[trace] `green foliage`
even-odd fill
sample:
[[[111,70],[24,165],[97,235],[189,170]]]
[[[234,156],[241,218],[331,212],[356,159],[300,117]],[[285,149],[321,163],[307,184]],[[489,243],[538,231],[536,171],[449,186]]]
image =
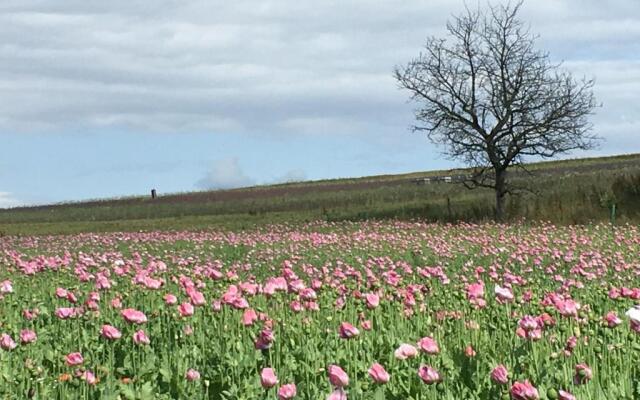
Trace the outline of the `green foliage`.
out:
[[[212,227],[239,230],[276,223],[290,222],[295,223],[317,220],[330,221],[384,219],[420,220],[445,222],[490,220],[494,213],[494,196],[491,190],[481,189],[470,191],[459,184],[437,183],[418,185],[410,180],[417,177],[457,174],[464,171],[436,171],[426,173],[289,184],[221,192],[208,192],[165,196],[153,201],[145,197],[0,211],[0,234],[39,234],[112,231],[207,229]],[[528,168],[534,175],[515,173],[511,179],[531,191],[508,197],[506,213],[511,220],[549,221],[559,224],[570,224],[609,221],[612,204],[616,204],[618,223],[640,221],[640,156],[631,155],[597,159],[588,159],[532,164]]]
[[[274,368],[281,384],[296,382],[299,400],[324,399],[332,389],[325,369],[332,363],[344,368],[349,377],[349,399],[399,400],[414,399],[480,400],[505,398],[509,385],[500,386],[490,380],[490,371],[499,363],[509,368],[509,382],[531,380],[545,400],[560,389],[572,391],[579,399],[631,399],[638,394],[640,335],[632,331],[624,312],[638,302],[628,296],[612,298],[607,294],[612,287],[637,288],[638,228],[622,226],[614,237],[606,226],[570,227],[507,225],[459,225],[377,222],[312,223],[296,228],[281,225],[228,236],[213,232],[201,234],[80,235],[39,240],[35,238],[1,238],[0,243],[20,256],[21,263],[7,255],[0,256],[0,282],[11,280],[13,289],[1,296],[0,331],[17,339],[21,329],[32,329],[38,336],[35,342],[0,351],[0,399],[23,399],[32,391],[37,399],[110,399],[117,400],[184,399],[274,399],[277,388],[266,390],[260,386],[259,373],[265,367]],[[251,307],[271,320],[276,340],[270,350],[257,351],[253,343],[265,325],[262,320],[246,326],[242,323],[244,311],[227,305],[217,312],[209,305],[241,282],[263,283],[282,274],[285,264],[309,287],[315,279],[323,285],[316,290],[318,310],[295,311],[289,306],[301,296],[287,289],[271,295],[245,295]],[[74,292],[80,308],[96,286],[95,279],[83,280],[77,274],[81,269],[96,274],[108,271],[114,286],[100,291],[99,312],[86,309],[75,318],[63,320],[54,315],[57,308],[74,306],[67,298],[55,295],[58,287]],[[178,295],[178,303],[189,301],[182,278],[198,282],[207,302],[191,316],[180,317],[176,305],[166,305],[164,294]],[[527,341],[516,334],[519,319],[526,315],[538,316],[547,313],[555,321],[546,325],[539,341]],[[421,354],[403,361],[393,354],[401,343],[415,344],[423,336],[433,337],[439,345],[439,354]],[[581,305],[576,315],[562,315],[557,307],[541,303],[552,292],[565,293]],[[339,338],[338,327],[343,320],[358,325],[364,318],[371,321],[371,328],[348,340]],[[511,285],[516,300],[502,303],[494,295],[495,284],[518,276],[523,282]],[[467,284],[476,280],[484,282],[486,307],[476,307],[468,301]],[[149,320],[140,325],[128,324],[112,301],[120,298],[123,308],[142,310]],[[427,386],[416,373],[421,364],[431,365],[444,377],[441,383]],[[45,264],[49,258],[69,253],[69,264],[55,263],[32,274],[21,273],[18,265]],[[387,384],[374,384],[367,371],[374,362],[380,362],[392,376]],[[593,378],[587,384],[574,384],[575,364],[586,363],[593,369]],[[152,290],[134,282],[134,276],[148,276],[166,279],[162,288]],[[122,338],[113,341],[100,337],[100,327],[108,322],[122,330]],[[79,368],[93,370],[99,380],[94,386],[74,375]],[[625,320],[621,326],[609,328],[602,318],[611,310]],[[84,357],[83,366],[66,366],[65,355],[80,351]],[[143,328],[151,339],[149,345],[135,345],[131,335]],[[361,293],[380,293],[380,306],[368,308]],[[419,272],[430,266],[441,268],[447,279]],[[185,379],[185,371],[197,368],[202,378],[191,383]],[[563,354],[568,339],[575,335],[579,342],[571,354]],[[213,280],[203,268],[214,264],[223,276]],[[24,319],[22,310],[38,308],[40,314],[33,320]],[[388,283],[388,272],[395,271],[401,278],[400,283]],[[334,307],[339,296],[346,296],[344,308]],[[411,287],[415,303],[404,302]],[[470,344],[477,353],[470,357],[464,350]],[[129,272],[117,271],[117,265],[130,267]],[[162,259],[166,268],[152,264]],[[530,290],[531,301],[523,299]]]

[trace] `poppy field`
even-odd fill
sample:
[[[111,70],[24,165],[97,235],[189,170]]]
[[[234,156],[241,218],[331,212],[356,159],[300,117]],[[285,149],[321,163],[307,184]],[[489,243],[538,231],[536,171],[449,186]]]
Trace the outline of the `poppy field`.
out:
[[[640,399],[640,305],[640,232],[637,227],[600,225],[572,227],[480,224],[451,225],[388,221],[384,222],[280,224],[242,232],[221,231],[112,233],[0,238],[0,398],[5,399],[389,399],[505,399],[523,400],[546,399]]]

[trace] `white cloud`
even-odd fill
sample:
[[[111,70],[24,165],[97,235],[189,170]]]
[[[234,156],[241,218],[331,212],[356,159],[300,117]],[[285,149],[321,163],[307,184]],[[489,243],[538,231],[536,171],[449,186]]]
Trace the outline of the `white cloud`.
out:
[[[20,206],[25,204],[23,202],[13,197],[12,193],[8,192],[0,192],[0,208],[8,208]]]
[[[294,169],[287,171],[284,175],[280,176],[275,179],[270,183],[282,183],[301,182],[307,180],[307,176],[304,170],[300,169]]]
[[[214,161],[212,166],[205,176],[196,183],[197,186],[204,189],[229,189],[250,186],[254,184],[254,181],[245,174],[241,167],[237,158],[227,158]]]
[[[464,1],[436,0],[377,1],[361,0],[332,0],[312,3],[290,0],[240,1],[116,0],[108,2],[23,0],[4,0],[0,6],[0,132],[121,130],[136,132],[183,132],[250,133],[262,135],[332,134],[360,134],[382,137],[404,132],[411,123],[411,105],[406,104],[407,94],[398,90],[391,76],[392,68],[416,56],[427,35],[441,35],[448,18],[464,9]],[[639,79],[637,64],[640,60],[640,2],[629,0],[532,0],[525,3],[522,16],[541,37],[540,46],[550,51],[553,58],[565,60],[567,67],[596,78],[598,99],[605,104],[597,120],[613,124],[621,113],[628,119],[640,120],[637,108]],[[626,69],[618,68],[623,62],[632,65]]]
[[[213,190],[222,189],[230,189],[251,186],[258,184],[272,184],[298,182],[305,181],[308,177],[303,169],[297,168],[286,171],[283,175],[274,178],[259,182],[247,175],[241,166],[239,160],[235,156],[230,158],[220,159],[213,162],[211,168],[206,172],[205,176],[196,182],[196,187],[203,189]]]

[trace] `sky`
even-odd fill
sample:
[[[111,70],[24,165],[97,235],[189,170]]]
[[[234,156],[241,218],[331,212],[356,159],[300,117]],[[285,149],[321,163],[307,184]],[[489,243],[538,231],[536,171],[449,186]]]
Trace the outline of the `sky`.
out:
[[[392,77],[393,69],[417,56],[428,35],[443,36],[448,18],[465,10],[463,0],[337,0],[313,1],[124,0],[98,1],[86,0],[2,0],[0,8],[0,207],[146,194],[154,187],[160,194],[291,181],[397,173],[457,167],[459,163],[445,158],[422,134],[410,132],[414,106]],[[520,15],[540,37],[536,45],[577,76],[594,77],[596,99],[603,104],[592,119],[594,132],[605,139],[597,150],[570,156],[590,156],[640,152],[640,0],[527,0]]]

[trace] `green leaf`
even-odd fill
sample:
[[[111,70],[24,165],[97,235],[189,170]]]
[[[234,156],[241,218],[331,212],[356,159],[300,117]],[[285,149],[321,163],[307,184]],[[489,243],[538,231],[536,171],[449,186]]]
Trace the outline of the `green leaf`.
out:
[[[125,399],[130,400],[134,400],[136,399],[136,395],[134,390],[133,389],[130,385],[126,385],[122,384],[124,385],[120,385],[120,393]]]
[[[386,399],[384,391],[384,388],[380,387],[381,388],[378,388],[374,395],[374,400],[384,400]]]
[[[140,391],[140,394],[139,399],[142,400],[152,400],[155,398],[152,383],[150,382],[146,382],[142,387]]]
[[[172,374],[167,368],[162,367],[162,368],[159,369],[159,372],[165,382],[169,383],[171,382]]]

